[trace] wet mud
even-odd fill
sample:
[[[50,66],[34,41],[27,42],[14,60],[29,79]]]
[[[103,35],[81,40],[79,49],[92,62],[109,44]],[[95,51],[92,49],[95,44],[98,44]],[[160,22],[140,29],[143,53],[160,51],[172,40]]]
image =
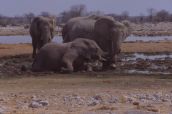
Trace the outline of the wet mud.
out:
[[[172,53],[122,53],[119,57],[118,59],[117,68],[113,70],[104,70],[102,71],[92,72],[95,73],[108,73],[108,72],[109,71],[110,74],[114,73],[115,74],[156,74],[171,75],[172,73]],[[31,56],[31,54],[22,54],[24,55],[20,55],[1,57],[0,60],[0,76],[15,76],[32,75],[36,76],[39,75],[50,74],[54,73],[57,74],[60,72],[44,72],[36,73],[31,71],[31,68],[33,60]],[[82,73],[80,72],[74,72],[77,73]],[[83,72],[86,73],[88,72]]]

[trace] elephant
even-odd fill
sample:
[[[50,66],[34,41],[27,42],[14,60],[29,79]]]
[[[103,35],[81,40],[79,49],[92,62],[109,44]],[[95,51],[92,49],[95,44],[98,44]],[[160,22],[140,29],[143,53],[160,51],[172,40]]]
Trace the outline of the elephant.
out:
[[[82,38],[78,38],[74,40],[74,41],[66,43],[48,43],[42,47],[36,56],[32,65],[32,71],[38,72],[45,71],[59,71],[71,72],[80,70],[84,70],[85,66],[84,68],[85,63],[98,60],[100,61],[104,61],[103,55],[105,54],[95,41],[87,39]]]
[[[62,30],[62,34],[63,40],[64,43],[72,41],[77,38],[79,37],[91,39],[95,41],[100,47],[103,51],[108,52],[108,57],[107,55],[108,61],[108,65],[109,65],[115,68],[116,67],[117,55],[120,53],[121,49],[121,43],[130,35],[131,31],[130,23],[128,21],[120,22],[116,21],[113,17],[109,16],[87,16],[85,17],[76,17],[69,20],[65,25]]]
[[[36,17],[32,20],[30,28],[30,34],[32,38],[33,53],[32,55],[33,59],[36,55],[36,51],[38,50],[44,45],[49,42],[51,42],[52,38],[53,39],[55,32],[56,22],[54,18],[52,17],[47,17],[40,16]]]

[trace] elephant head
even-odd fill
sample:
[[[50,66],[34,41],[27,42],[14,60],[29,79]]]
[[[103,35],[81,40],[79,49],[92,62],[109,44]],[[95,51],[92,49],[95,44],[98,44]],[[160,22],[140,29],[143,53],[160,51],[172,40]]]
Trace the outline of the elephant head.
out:
[[[30,34],[32,38],[33,53],[32,55],[33,59],[36,55],[37,48],[38,50],[47,43],[51,41],[54,36],[55,26],[56,24],[55,19],[47,17],[37,16],[39,17],[35,17],[32,21],[30,28]]]
[[[50,18],[42,17],[42,21],[41,19],[37,24],[38,29],[38,33],[40,36],[41,44],[40,42],[40,47],[41,47],[47,43],[51,41],[54,36],[55,23],[56,23],[54,19],[52,18]]]
[[[124,41],[126,38],[130,33],[129,23],[125,22],[123,23],[119,23],[121,22],[116,21],[111,17],[105,16],[107,17],[103,17],[97,20],[95,24],[95,31],[96,39],[95,39],[98,44],[103,50],[108,52],[110,57],[113,59],[114,57],[115,56],[120,53],[121,49],[120,49],[122,41]],[[113,60],[111,60],[115,62],[116,60],[117,59]]]
[[[75,40],[75,44],[74,42],[71,47],[77,50],[78,50],[78,51],[80,54],[80,56],[88,60],[96,60],[105,61],[105,59],[103,57],[106,53],[99,47],[95,41],[87,39],[82,38],[78,38],[80,39]]]

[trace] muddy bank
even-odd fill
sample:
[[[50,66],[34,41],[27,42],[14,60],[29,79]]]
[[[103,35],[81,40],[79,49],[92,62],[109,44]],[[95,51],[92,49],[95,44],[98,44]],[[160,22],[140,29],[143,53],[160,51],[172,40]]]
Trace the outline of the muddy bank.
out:
[[[122,46],[122,53],[119,57],[118,65],[117,69],[113,71],[108,71],[102,72],[100,73],[107,74],[161,74],[168,75],[172,74],[172,46],[172,42],[152,42],[148,43],[140,42],[135,42],[131,43],[123,43]],[[25,75],[38,75],[40,74],[31,72],[31,65],[33,60],[31,56],[32,51],[32,47],[31,44],[1,44],[0,47],[0,75],[2,76]],[[40,75],[45,75],[43,74],[45,73],[41,74]]]
[[[95,74],[147,74],[147,75],[151,74],[160,75],[160,74],[165,75],[172,75],[172,53],[154,53],[153,55],[149,53],[150,54],[145,55],[145,53],[122,53],[119,57],[117,67],[117,69],[113,70],[106,70],[95,72],[92,73]],[[31,67],[33,60],[31,56],[31,54],[26,54],[24,55],[19,55],[8,57],[1,57],[0,60],[0,76],[15,76],[30,75],[35,76],[39,75],[52,74],[62,74],[58,72],[49,72],[35,73],[31,71]],[[75,72],[74,74],[80,73],[84,73],[82,72]],[[87,74],[91,74],[91,71],[90,73]]]

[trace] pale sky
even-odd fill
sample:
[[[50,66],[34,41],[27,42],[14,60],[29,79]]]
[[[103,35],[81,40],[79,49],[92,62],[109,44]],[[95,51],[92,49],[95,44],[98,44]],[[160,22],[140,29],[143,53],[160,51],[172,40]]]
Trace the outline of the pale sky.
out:
[[[80,4],[84,4],[87,6],[87,10],[90,11],[99,10],[105,13],[114,13],[119,14],[124,11],[128,11],[130,15],[134,15],[147,14],[147,9],[152,8],[157,9],[155,10],[160,10],[164,9],[172,13],[172,0],[0,0],[0,14],[7,16],[13,16],[22,15],[26,13],[32,12],[37,15],[44,11],[49,12],[53,14],[57,15],[61,12],[65,10],[67,10],[73,5]]]

